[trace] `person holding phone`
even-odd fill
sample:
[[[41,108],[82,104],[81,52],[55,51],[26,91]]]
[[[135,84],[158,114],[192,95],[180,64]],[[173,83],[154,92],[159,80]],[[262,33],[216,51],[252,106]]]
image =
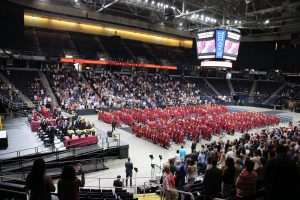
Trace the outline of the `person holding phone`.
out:
[[[70,166],[65,166],[63,169],[62,176],[57,185],[58,189],[58,196],[60,200],[79,200],[79,187],[84,187],[85,183],[84,173],[80,165],[78,165],[77,169],[81,174],[81,180],[76,177],[74,167]]]

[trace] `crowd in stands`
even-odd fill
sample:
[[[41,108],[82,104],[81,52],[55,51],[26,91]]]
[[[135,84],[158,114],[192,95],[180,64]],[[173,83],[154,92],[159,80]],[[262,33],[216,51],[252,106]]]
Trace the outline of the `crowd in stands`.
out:
[[[89,84],[86,84],[83,79],[82,75],[75,70],[70,70],[66,69],[64,70],[55,70],[48,76],[51,83],[54,91],[62,107],[67,110],[74,110],[93,109],[98,108],[99,104],[99,100],[97,96]]]
[[[42,85],[39,77],[35,77],[28,87],[28,94],[30,99],[35,102],[38,102],[39,106],[40,105],[48,106],[51,105],[51,100],[50,96],[46,94],[46,90],[45,89]]]
[[[105,108],[137,107],[156,107],[169,105],[190,104],[196,103],[200,101],[200,91],[196,88],[195,84],[183,84],[178,80],[176,80],[167,75],[145,75],[136,73],[128,74],[112,73],[108,71],[103,71],[105,72],[95,74],[92,72],[85,74],[90,83],[98,94],[100,98],[100,107]]]
[[[205,145],[201,145],[198,151],[192,151],[190,155],[186,155],[183,145],[177,157],[169,160],[164,169],[163,186],[167,194],[172,196],[177,195],[169,189],[189,190],[195,182],[195,174],[204,174],[204,178],[198,191],[205,199],[222,198],[252,199],[258,197],[270,200],[277,199],[297,199],[300,186],[300,125],[293,125],[291,122],[288,127],[284,127],[266,128],[252,134],[243,134],[241,138],[230,141],[219,140]]]

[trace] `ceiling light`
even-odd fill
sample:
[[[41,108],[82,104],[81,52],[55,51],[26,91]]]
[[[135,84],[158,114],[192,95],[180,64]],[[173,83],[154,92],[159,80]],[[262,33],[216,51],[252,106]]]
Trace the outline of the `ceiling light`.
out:
[[[154,4],[155,2],[156,1],[152,1],[151,4]]]
[[[190,13],[189,12],[189,10],[186,10],[186,14]]]
[[[248,4],[252,1],[250,0],[245,0],[245,3]]]
[[[148,0],[145,0],[145,3],[148,3]]]
[[[182,26],[182,23],[178,24],[181,26]]]
[[[268,18],[264,23],[267,24],[271,23],[270,22]]]
[[[204,20],[204,15],[201,15],[201,20]]]
[[[236,20],[233,22],[236,24],[239,22]]]
[[[230,24],[230,20],[227,20],[226,23],[229,24]]]
[[[240,24],[243,22],[239,21],[239,25]]]

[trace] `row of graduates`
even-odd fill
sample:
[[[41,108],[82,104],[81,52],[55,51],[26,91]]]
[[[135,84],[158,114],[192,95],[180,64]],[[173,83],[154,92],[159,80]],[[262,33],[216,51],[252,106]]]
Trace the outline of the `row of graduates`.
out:
[[[132,126],[135,121],[138,121],[144,124],[148,121],[156,121],[158,120],[163,121],[167,121],[170,119],[182,118],[186,118],[192,115],[199,115],[203,116],[211,114],[220,115],[225,113],[229,111],[228,110],[225,106],[213,104],[206,104],[208,105],[186,106],[180,106],[168,107],[164,109],[160,108],[135,109],[122,109],[119,111],[114,111],[110,113],[114,116],[115,116],[119,117],[121,121],[130,126]]]
[[[257,128],[277,124],[279,124],[280,120],[278,117],[264,114],[263,113],[245,112],[238,113],[226,113],[222,115],[215,114],[203,116],[199,115],[193,116],[188,117],[183,119],[177,118],[165,121],[164,120],[154,121],[147,120],[145,124],[139,122],[135,123],[132,127],[133,132],[136,136],[144,138],[149,140],[153,142],[164,146],[168,143],[170,143],[170,139],[176,143],[181,144],[183,143],[185,138],[194,141],[198,142],[201,138],[209,140],[211,139],[213,133],[218,134],[224,132],[232,134],[236,131],[242,132],[243,133],[254,128]]]

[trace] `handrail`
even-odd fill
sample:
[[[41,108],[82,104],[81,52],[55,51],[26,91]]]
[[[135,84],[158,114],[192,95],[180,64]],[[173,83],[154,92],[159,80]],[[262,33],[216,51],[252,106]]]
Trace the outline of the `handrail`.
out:
[[[190,192],[187,192],[179,190],[173,189],[171,189],[167,191],[169,191],[177,192],[178,193],[185,194],[191,196],[191,200],[195,200],[195,199],[194,195]],[[162,193],[162,190],[161,191]]]
[[[29,200],[29,196],[28,192],[24,192],[13,190],[0,188],[0,191],[5,191],[13,193],[21,194],[26,195],[26,199]]]
[[[11,100],[1,94],[0,95],[0,100],[5,103],[11,108],[17,109],[22,108],[28,108],[31,103],[25,102],[20,102],[18,103]]]
[[[180,190],[172,189],[167,190],[170,191],[171,191],[183,194],[188,195],[191,197],[191,200],[195,200],[195,199],[194,195],[190,192],[188,192]],[[162,200],[163,196],[164,196],[164,192],[162,188],[162,184],[158,184],[158,185],[160,189],[160,194],[161,200]],[[144,198],[145,196],[145,189],[144,191]]]
[[[113,147],[116,146],[120,146],[120,134],[117,134],[119,138],[114,139],[111,141],[108,140],[108,138],[102,138],[101,139],[101,135],[96,135],[97,137],[100,136],[100,138],[98,138],[98,140],[102,140],[101,144],[103,149],[103,147],[104,143],[108,144],[108,148],[112,146],[109,145],[110,142],[113,143],[117,142],[117,145],[113,145]],[[36,147],[28,148],[15,151],[8,152],[1,154],[0,155],[1,156],[14,153],[17,153],[17,157],[20,157],[20,152],[30,150],[35,150],[39,148],[45,148],[45,146],[38,146]],[[31,155],[44,152],[49,152],[45,150],[45,151],[38,152],[38,151],[27,155]],[[70,147],[69,150],[72,149],[80,148],[82,147],[75,146],[74,147]],[[57,148],[53,148],[52,147],[51,152],[55,152],[53,151],[58,149]],[[85,144],[85,142],[84,142],[76,144],[77,145],[81,145]],[[57,144],[62,143],[60,142],[56,142],[58,143],[54,143],[54,145]],[[12,160],[13,158],[13,157],[11,158]],[[10,158],[6,158],[9,159],[11,159]],[[50,146],[49,148],[51,148]],[[60,153],[62,153],[61,151]],[[105,140],[107,141],[104,141]]]

